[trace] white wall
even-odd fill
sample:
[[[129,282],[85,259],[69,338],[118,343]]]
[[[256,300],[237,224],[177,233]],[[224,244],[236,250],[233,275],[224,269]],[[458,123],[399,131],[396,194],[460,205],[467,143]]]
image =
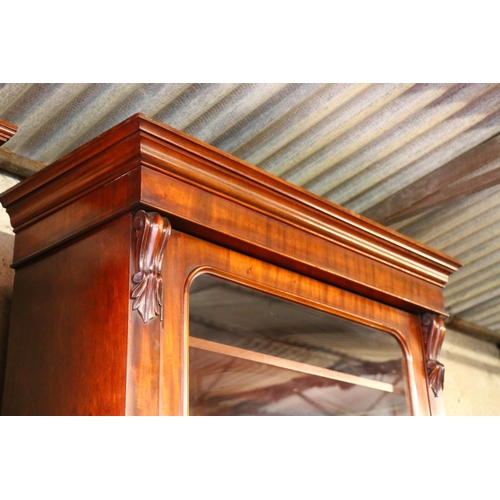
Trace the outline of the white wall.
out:
[[[476,339],[455,331],[447,330],[441,353],[440,361],[445,365],[445,377],[443,394],[445,411],[447,415],[466,415],[471,416],[494,415],[500,415],[500,352],[495,344]]]

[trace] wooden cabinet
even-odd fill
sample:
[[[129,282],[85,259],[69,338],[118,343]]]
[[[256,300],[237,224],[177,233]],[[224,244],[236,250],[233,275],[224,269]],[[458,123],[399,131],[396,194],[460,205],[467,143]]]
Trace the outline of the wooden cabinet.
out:
[[[0,196],[9,213],[16,235],[14,255],[15,280],[2,413],[7,414],[62,415],[309,414],[405,414],[426,415],[436,413],[444,370],[438,358],[444,333],[442,288],[460,263],[449,257],[294,186],[213,147],[141,115],[135,115]]]

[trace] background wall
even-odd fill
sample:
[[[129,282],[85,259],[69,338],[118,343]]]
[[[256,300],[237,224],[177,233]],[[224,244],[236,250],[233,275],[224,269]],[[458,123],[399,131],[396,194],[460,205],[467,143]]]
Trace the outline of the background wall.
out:
[[[448,330],[443,344],[440,361],[445,365],[445,389],[441,396],[447,415],[500,415],[500,353],[498,348],[493,344],[473,338],[455,331]],[[9,316],[14,276],[14,271],[9,267],[12,261],[14,238],[9,218],[4,209],[0,207],[0,402],[3,395],[3,386],[8,335]],[[19,179],[0,171],[0,193],[18,183]]]
[[[497,346],[491,343],[473,338],[455,331],[447,330],[441,353],[440,361],[445,365],[445,376],[443,396],[446,415],[464,415],[468,416],[477,415],[500,415],[500,352]]]
[[[0,207],[0,410],[3,393],[3,387],[9,323],[9,317],[13,283],[14,279],[14,270],[9,267],[12,262],[14,241],[14,236],[8,215],[4,209]],[[18,179],[6,173],[0,172],[0,193],[18,183]]]

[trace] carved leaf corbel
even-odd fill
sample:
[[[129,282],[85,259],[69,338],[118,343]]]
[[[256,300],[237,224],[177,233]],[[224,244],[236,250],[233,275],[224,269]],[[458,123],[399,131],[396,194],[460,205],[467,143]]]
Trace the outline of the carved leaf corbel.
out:
[[[431,389],[436,397],[444,387],[444,377],[445,369],[443,364],[438,361],[439,356],[445,333],[444,321],[438,316],[427,313],[422,316],[421,321],[425,339],[426,355],[426,363],[428,382]]]
[[[147,212],[140,210],[133,219],[133,227],[135,231],[136,242],[134,259],[135,263],[135,273],[131,279],[135,285],[131,291],[131,298],[134,299],[133,310],[138,310],[145,324],[159,314],[163,322],[163,278],[161,272],[163,256],[171,229],[170,222],[155,212]]]

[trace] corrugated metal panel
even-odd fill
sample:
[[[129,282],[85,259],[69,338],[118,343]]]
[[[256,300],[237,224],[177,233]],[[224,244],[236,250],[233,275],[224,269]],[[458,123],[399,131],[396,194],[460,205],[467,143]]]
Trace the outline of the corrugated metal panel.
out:
[[[141,112],[182,130],[303,187],[357,212],[369,214],[371,209],[458,156],[500,132],[500,84],[256,84],[217,83],[207,84],[172,83],[166,84],[0,84],[0,118],[19,125],[19,132],[6,146],[16,153],[46,163],[52,162],[135,112]],[[451,313],[482,326],[500,330],[500,187],[493,186],[478,193],[451,201],[393,223],[391,227],[464,261],[466,266],[452,277],[444,295]],[[500,168],[500,159],[495,159],[473,174],[469,178]]]

